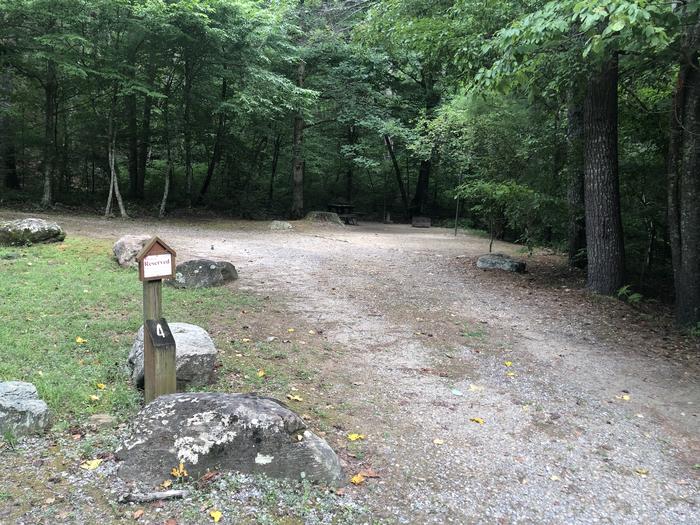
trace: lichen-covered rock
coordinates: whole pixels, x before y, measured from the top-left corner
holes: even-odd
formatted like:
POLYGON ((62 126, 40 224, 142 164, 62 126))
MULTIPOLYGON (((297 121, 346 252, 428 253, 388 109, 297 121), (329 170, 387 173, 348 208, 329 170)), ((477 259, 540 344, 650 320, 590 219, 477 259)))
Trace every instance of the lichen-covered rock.
POLYGON ((229 262, 204 259, 197 259, 184 262, 177 265, 175 279, 165 281, 166 284, 177 288, 204 288, 220 286, 239 278, 235 266, 229 262))
POLYGON ((138 263, 136 257, 151 238, 149 235, 125 235, 113 244, 113 252, 119 265, 123 267, 137 267, 138 263))
MULTIPOLYGON (((176 344, 176 373, 177 387, 179 391, 185 390, 188 386, 206 386, 212 382, 217 352, 214 343, 208 333, 201 327, 186 323, 168 323, 176 344)), ((127 365, 130 369, 132 382, 139 388, 144 388, 144 335, 143 326, 140 327, 128 358, 127 365)))
POLYGON ((247 394, 207 393, 188 393, 161 396, 143 408, 130 425, 130 431, 115 455, 121 462, 118 473, 123 479, 151 486, 156 485, 169 478, 172 467, 182 464, 194 480, 208 471, 262 473, 275 478, 305 479, 338 487, 342 483, 343 475, 338 457, 326 442, 307 429, 302 419, 279 401, 247 394))
POLYGON ((270 227, 271 230, 279 231, 284 230, 289 230, 293 229, 293 226, 288 222, 275 220, 271 222, 270 227))
POLYGON ((8 433, 17 436, 40 433, 44 431, 50 426, 51 420, 49 409, 45 402, 39 398, 35 386, 29 383, 17 381, 0 382, 0 436, 8 433))
POLYGON ((62 228, 57 223, 35 218, 26 218, 22 219, 0 223, 0 245, 23 245, 41 243, 59 242, 64 240, 66 235, 62 228))
POLYGON ((523 273, 526 269, 526 265, 524 262, 516 260, 509 256, 504 254, 493 253, 491 254, 484 255, 478 258, 477 263, 477 268, 484 269, 498 269, 510 272, 523 273))
POLYGON ((337 213, 332 212, 316 211, 311 211, 306 215, 305 220, 310 221, 316 223, 328 224, 333 225, 344 226, 343 222, 340 218, 337 213))

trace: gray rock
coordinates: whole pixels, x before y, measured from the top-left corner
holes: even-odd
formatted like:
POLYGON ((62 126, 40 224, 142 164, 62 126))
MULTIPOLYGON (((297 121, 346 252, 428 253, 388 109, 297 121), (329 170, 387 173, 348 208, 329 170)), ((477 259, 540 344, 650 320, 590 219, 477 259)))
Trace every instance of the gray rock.
POLYGON ((136 257, 146 244, 151 238, 151 236, 145 235, 125 235, 115 242, 113 248, 113 252, 119 265, 123 267, 137 267, 138 265, 136 257))
POLYGON ((238 278, 236 268, 230 262, 216 261, 205 259, 197 259, 184 262, 177 265, 175 279, 164 282, 168 285, 177 288, 205 288, 219 286, 223 285, 238 278))
POLYGON ((293 229, 293 227, 289 222, 283 221, 279 221, 275 220, 271 222, 270 227, 271 230, 289 230, 293 229))
POLYGON ((421 228, 430 228, 431 226, 431 217, 415 216, 413 217, 412 218, 412 227, 421 228))
POLYGON ((332 212, 316 211, 311 211, 306 215, 305 220, 317 223, 328 224, 333 225, 344 226, 343 222, 340 218, 337 213, 332 212))
POLYGON ((39 399, 36 388, 32 384, 18 381, 11 381, 7 382, 0 382, 0 436, 10 433, 15 436, 40 433, 49 428, 51 421, 50 412, 45 402, 39 399))
POLYGON ((170 477, 170 469, 182 462, 191 477, 195 479, 212 470, 225 472, 262 473, 275 478, 304 479, 335 486, 342 484, 343 474, 338 457, 326 442, 307 429, 302 419, 279 401, 247 394, 209 393, 188 393, 161 396, 143 408, 130 425, 129 432, 115 455, 122 462, 117 473, 122 479, 153 486, 170 477))
POLYGON ((479 269, 498 269, 510 272, 522 273, 526 271, 526 265, 524 262, 516 260, 509 256, 504 254, 492 253, 494 254, 489 254, 479 257, 476 264, 479 269))
MULTIPOLYGON (((204 386, 211 383, 216 359, 217 351, 211 338, 205 330, 198 326, 186 323, 168 323, 176 343, 176 377, 178 390, 184 390, 189 386, 204 386)), ((138 388, 143 388, 144 382, 144 338, 143 326, 140 327, 128 358, 127 365, 131 371, 131 379, 138 388)))
POLYGON ((59 242, 65 240, 65 233, 61 227, 55 222, 51 222, 36 218, 28 218, 0 223, 0 245, 22 245, 40 243, 59 242))

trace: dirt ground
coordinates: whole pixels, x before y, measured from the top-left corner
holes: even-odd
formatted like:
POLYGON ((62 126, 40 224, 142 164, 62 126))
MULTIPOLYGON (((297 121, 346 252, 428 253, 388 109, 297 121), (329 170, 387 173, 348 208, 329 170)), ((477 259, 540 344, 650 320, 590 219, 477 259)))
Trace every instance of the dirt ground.
POLYGON ((476 258, 488 250, 488 240, 439 228, 415 229, 405 225, 362 224, 349 227, 316 226, 297 221, 292 231, 272 232, 265 223, 212 220, 126 221, 52 215, 71 234, 114 239, 125 233, 158 234, 178 251, 178 261, 202 257, 232 261, 241 275, 234 287, 256 295, 273 297, 282 307, 269 313, 269 325, 313 327, 334 355, 317 364, 325 386, 317 402, 334 410, 343 429, 367 435, 363 457, 348 459, 372 468, 381 476, 349 489, 349 495, 368 506, 375 518, 395 523, 700 523, 699 340, 685 338, 674 330, 665 307, 643 303, 638 307, 585 293, 581 275, 569 273, 559 256, 542 252, 529 257, 512 244, 496 243, 495 251, 516 255, 528 262, 529 273, 517 275, 475 269, 476 258))

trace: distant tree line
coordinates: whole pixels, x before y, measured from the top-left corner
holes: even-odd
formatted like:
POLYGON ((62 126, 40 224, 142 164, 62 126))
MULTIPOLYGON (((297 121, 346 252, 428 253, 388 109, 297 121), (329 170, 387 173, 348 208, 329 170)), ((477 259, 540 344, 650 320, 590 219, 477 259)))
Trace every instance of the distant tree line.
POLYGON ((447 218, 459 198, 464 203, 463 222, 503 238, 568 250, 570 265, 586 268, 589 289, 611 295, 630 284, 647 294, 660 291, 672 274, 678 322, 692 327, 700 321, 700 3, 689 0, 663 3, 634 0, 497 1, 445 0, 0 0, 0 202, 33 202, 48 207, 58 203, 95 207, 108 215, 138 209, 163 216, 175 208, 204 207, 244 217, 286 216, 297 218, 332 201, 345 200, 377 218, 425 214, 447 218))

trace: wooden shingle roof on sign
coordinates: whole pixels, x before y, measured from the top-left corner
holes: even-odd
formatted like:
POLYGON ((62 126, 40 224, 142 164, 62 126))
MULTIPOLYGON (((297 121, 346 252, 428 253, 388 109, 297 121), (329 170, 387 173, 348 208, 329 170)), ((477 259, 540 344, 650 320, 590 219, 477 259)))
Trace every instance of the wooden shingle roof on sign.
POLYGON ((176 251, 158 237, 154 236, 149 240, 136 257, 137 262, 141 262, 146 256, 155 254, 170 253, 173 257, 176 256, 176 251))

